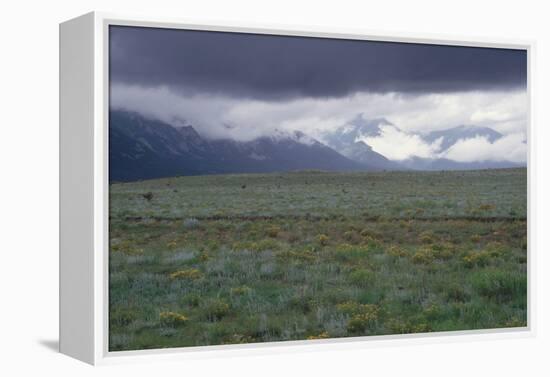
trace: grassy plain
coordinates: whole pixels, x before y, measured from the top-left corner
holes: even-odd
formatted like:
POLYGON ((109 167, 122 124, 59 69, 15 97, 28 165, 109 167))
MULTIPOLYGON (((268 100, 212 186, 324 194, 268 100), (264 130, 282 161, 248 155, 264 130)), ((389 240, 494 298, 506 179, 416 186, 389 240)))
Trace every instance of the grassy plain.
POLYGON ((506 169, 462 172, 405 172, 349 173, 302 172, 278 174, 222 175, 171 178, 110 185, 110 265, 109 300, 110 350, 124 350, 356 336, 526 326, 527 306, 526 169, 506 169))

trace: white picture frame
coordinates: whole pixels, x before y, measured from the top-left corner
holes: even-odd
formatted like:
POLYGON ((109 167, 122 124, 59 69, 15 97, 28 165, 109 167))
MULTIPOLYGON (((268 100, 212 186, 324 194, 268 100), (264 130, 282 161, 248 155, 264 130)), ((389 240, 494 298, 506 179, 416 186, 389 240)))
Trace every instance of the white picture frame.
POLYGON ((533 249, 534 216, 532 199, 533 149, 533 102, 531 98, 534 42, 476 38, 444 37, 432 35, 368 32, 361 30, 332 30, 304 27, 240 24, 226 22, 214 25, 203 24, 190 21, 92 12, 60 24, 60 352, 91 364, 105 364, 143 360, 180 359, 187 357, 219 357, 229 355, 256 354, 328 349, 346 349, 354 347, 377 347, 392 343, 427 343, 529 337, 535 335, 534 271, 535 255, 533 249), (108 29, 110 25, 122 25, 184 29, 304 36, 468 46, 523 49, 527 51, 528 73, 527 90, 529 101, 527 140, 528 146, 528 326, 524 328, 512 328, 492 330, 475 330, 446 333, 395 335, 253 344, 110 352, 108 348, 108 107, 108 29))

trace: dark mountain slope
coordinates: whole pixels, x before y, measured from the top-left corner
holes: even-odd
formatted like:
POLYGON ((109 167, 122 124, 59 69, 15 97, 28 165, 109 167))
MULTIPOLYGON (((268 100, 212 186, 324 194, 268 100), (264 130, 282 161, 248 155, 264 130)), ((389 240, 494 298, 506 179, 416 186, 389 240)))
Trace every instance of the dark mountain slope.
POLYGON ((147 119, 135 113, 113 110, 110 114, 110 181, 125 181, 155 178, 178 175, 191 175, 233 173, 253 173, 313 169, 339 171, 366 170, 364 166, 345 157, 332 149, 300 132, 287 133, 279 132, 272 136, 259 138, 248 142, 240 142, 226 139, 222 140, 209 140, 200 136, 192 126, 188 126, 176 128, 161 121, 147 119))

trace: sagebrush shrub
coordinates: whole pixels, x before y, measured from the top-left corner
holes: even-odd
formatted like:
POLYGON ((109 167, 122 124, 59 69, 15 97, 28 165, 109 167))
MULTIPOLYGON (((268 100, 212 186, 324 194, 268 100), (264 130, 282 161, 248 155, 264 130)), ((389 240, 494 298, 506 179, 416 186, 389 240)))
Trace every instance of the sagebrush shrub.
POLYGON ((424 247, 417 251, 412 257, 412 261, 417 264, 429 264, 433 262, 435 258, 434 252, 432 249, 424 247))
POLYGON ((311 335, 307 337, 308 340, 325 339, 330 338, 330 334, 329 336, 328 332, 325 331, 315 335, 311 335))
POLYGON ((385 249, 385 253, 393 257, 404 257, 408 255, 406 251, 400 247, 396 245, 392 245, 385 249))
POLYGON ((204 303, 204 309, 206 317, 209 321, 216 321, 221 319, 227 315, 230 311, 230 306, 224 301, 217 299, 213 299, 204 303))
POLYGON ((435 242, 435 235, 434 237, 433 233, 426 231, 427 232, 422 232, 419 236, 419 241, 424 244, 430 244, 435 242))
POLYGON ((168 311, 166 312, 160 312, 159 317, 160 323, 166 326, 170 326, 174 327, 176 326, 180 326, 184 324, 189 320, 185 315, 179 313, 168 311))
POLYGON ((480 242, 481 238, 481 236, 477 234, 475 234, 471 236, 470 239, 472 242, 476 243, 480 242))
POLYGON ((490 211, 495 209, 495 205, 491 204, 482 204, 477 208, 481 211, 490 211))
POLYGON ((139 248, 134 245, 130 240, 126 240, 116 243, 112 242, 110 246, 110 251, 113 252, 120 252, 127 255, 142 255, 144 251, 142 248, 139 248))
POLYGON ((187 269, 183 270, 179 270, 172 273, 168 276, 172 279, 179 279, 196 280, 202 278, 203 275, 201 271, 197 269, 187 269))
POLYGON ((462 258, 463 262, 466 267, 471 268, 478 266, 485 266, 489 263, 491 256, 489 252, 484 250, 482 251, 472 251, 467 254, 462 258))
POLYGON ((230 294, 238 296, 250 294, 252 290, 251 288, 245 285, 242 286, 230 288, 230 294))
POLYGON ((426 323, 414 323, 395 318, 388 320, 385 325, 390 331, 391 333, 398 334, 418 333, 431 332, 431 326, 426 323))
POLYGON ((352 334, 357 334, 364 333, 368 329, 376 324, 377 316, 373 314, 360 314, 354 316, 348 321, 347 328, 348 332, 352 334))
POLYGON ((276 226, 271 226, 273 227, 268 228, 267 233, 268 236, 272 238, 276 238, 280 232, 280 228, 276 226))
POLYGON ((337 305, 337 309, 346 315, 350 317, 347 323, 347 331, 352 334, 356 334, 363 333, 370 328, 375 326, 378 319, 379 311, 379 306, 372 304, 363 304, 352 301, 348 301, 337 305))
POLYGON ((347 301, 337 305, 337 309, 343 313, 351 316, 361 314, 374 314, 378 315, 379 309, 378 305, 370 304, 362 304, 358 302, 352 301, 347 301))
POLYGON ((318 237, 318 240, 321 245, 324 246, 328 244, 329 238, 328 236, 324 234, 320 234, 318 237))

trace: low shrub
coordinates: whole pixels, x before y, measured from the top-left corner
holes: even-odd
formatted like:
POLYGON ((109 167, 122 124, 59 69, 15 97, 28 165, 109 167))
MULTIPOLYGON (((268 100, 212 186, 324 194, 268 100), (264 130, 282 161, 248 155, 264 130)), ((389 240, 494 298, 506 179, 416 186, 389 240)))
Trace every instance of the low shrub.
POLYGON ((316 335, 311 335, 307 337, 308 340, 325 339, 330 338, 330 335, 325 331, 326 332, 322 332, 316 335))
POLYGON ((465 302, 469 300, 470 296, 463 287, 457 284, 454 284, 446 288, 446 297, 447 301, 452 302, 465 302))
POLYGON ((181 303, 188 305, 192 307, 198 307, 200 304, 201 300, 201 296, 197 294, 193 293, 191 293, 186 295, 185 295, 181 301, 183 302, 181 303))
POLYGON ((378 232, 372 229, 368 228, 364 228, 360 233, 361 236, 364 237, 368 237, 373 239, 377 239, 381 238, 381 234, 378 232))
POLYGON ((280 248, 280 244, 276 241, 272 239, 262 239, 264 240, 260 240, 257 244, 257 251, 277 250, 280 248))
POLYGON ((507 321, 505 322, 504 327, 525 327, 527 324, 525 320, 521 320, 516 317, 512 317, 507 321))
POLYGON ((434 258, 442 260, 447 260, 451 258, 453 256, 455 249, 454 245, 453 245, 449 243, 433 243, 435 244, 431 244, 431 249, 433 253, 434 257, 434 258))
POLYGON ((230 306, 224 301, 217 299, 213 299, 205 302, 203 307, 206 317, 210 321, 216 321, 221 319, 230 313, 230 306))
POLYGON ((441 310, 440 306, 439 306, 435 304, 430 304, 430 305, 423 309, 423 315, 425 316, 428 321, 434 321, 438 319, 442 314, 442 310, 441 310))
POLYGON ((280 232, 280 228, 276 226, 273 226, 267 229, 267 233, 268 237, 275 238, 277 237, 280 232))
POLYGON ((139 248, 135 246, 132 242, 128 240, 126 240, 119 242, 115 243, 111 243, 110 247, 110 251, 113 252, 118 252, 122 253, 126 255, 142 255, 144 251, 142 248, 139 248))
POLYGON ((127 326, 135 320, 137 319, 137 311, 126 308, 120 308, 115 310, 111 310, 110 315, 110 323, 119 326, 127 326))
POLYGON ((433 262, 435 258, 435 256, 433 250, 429 248, 421 248, 413 254, 412 259, 413 263, 418 264, 429 264, 433 262))
POLYGON ((470 239, 473 243, 479 243, 481 239, 481 236, 477 234, 475 234, 471 236, 470 239))
POLYGON ((143 194, 142 193, 142 197, 148 201, 148 202, 152 200, 154 195, 153 194, 152 192, 148 192, 143 194))
POLYGON ((335 247, 334 251, 334 255, 337 260, 344 262, 352 260, 356 258, 360 258, 366 256, 369 252, 368 246, 362 245, 353 245, 345 243, 346 244, 340 244, 335 247))
POLYGON ((174 280, 178 279, 195 280, 199 279, 203 277, 203 275, 201 271, 197 269, 186 269, 184 270, 179 270, 172 273, 170 273, 169 277, 174 280))
POLYGON ((302 293, 296 293, 291 297, 290 297, 287 303, 288 308, 293 309, 291 310, 296 310, 304 314, 308 314, 315 308, 317 304, 311 295, 302 293))
POLYGON ((160 323, 165 326, 174 327, 180 326, 185 324, 189 319, 184 315, 179 313, 168 311, 166 312, 161 312, 159 316, 160 323))
POLYGON ((341 312, 349 316, 352 316, 362 314, 374 314, 378 315, 379 309, 378 305, 370 304, 362 304, 358 302, 352 301, 347 301, 337 305, 337 309, 341 312))
POLYGON ((352 334, 357 334, 364 333, 368 327, 372 325, 376 321, 375 317, 374 319, 369 316, 363 315, 358 315, 351 318, 348 322, 347 327, 347 331, 352 334))
POLYGON ((501 242, 493 241, 488 243, 485 247, 486 252, 492 257, 499 257, 504 255, 506 250, 504 246, 501 242))
POLYGON ((434 237, 433 233, 427 231, 421 233, 418 238, 421 243, 426 244, 430 244, 435 242, 436 240, 435 235, 434 237))
POLYGON ((361 238, 360 234, 353 230, 348 231, 344 232, 343 237, 347 242, 350 242, 355 244, 360 243, 362 239, 361 238))
POLYGON ((421 208, 416 208, 415 211, 415 216, 420 216, 424 215, 425 211, 425 209, 421 208))
POLYGON ((391 333, 396 334, 420 333, 431 332, 431 326, 426 323, 413 323, 408 321, 404 321, 400 319, 391 319, 384 325, 389 329, 391 333))
POLYGON ((406 251, 400 247, 395 245, 392 245, 385 249, 385 253, 393 257, 404 257, 408 255, 406 251))
POLYGON ((376 326, 379 314, 379 308, 377 305, 367 304, 361 304, 353 302, 349 302, 339 305, 341 311, 351 316, 346 326, 348 333, 355 334, 365 333, 368 329, 372 329, 376 326))
POLYGON ((303 249, 297 250, 285 250, 277 253, 276 256, 280 261, 289 261, 293 260, 305 262, 309 262, 314 261, 316 257, 315 253, 311 250, 303 249))
POLYGON ((495 209, 496 208, 495 205, 491 204, 482 204, 477 208, 481 211, 491 211, 495 209))
POLYGON ((231 344, 243 344, 254 343, 256 340, 252 336, 243 334, 233 334, 230 338, 228 343, 231 344))
POLYGON ((241 296, 250 294, 252 290, 251 288, 245 285, 242 286, 230 288, 230 294, 236 296, 241 296))
POLYGON ((209 254, 205 251, 203 251, 199 253, 198 257, 197 257, 199 261, 204 262, 208 261, 210 258, 209 254))
POLYGON ((491 257, 490 253, 484 250, 485 251, 473 251, 466 254, 462 259, 463 262, 466 267, 471 268, 478 266, 480 267, 485 266, 489 263, 491 257))

